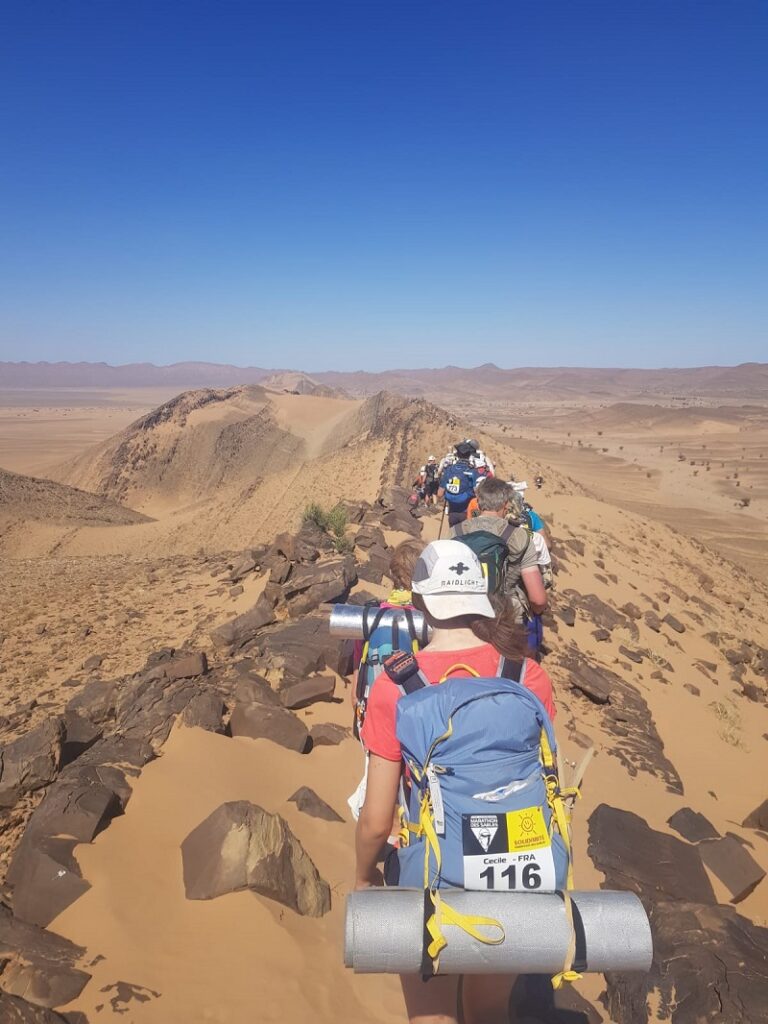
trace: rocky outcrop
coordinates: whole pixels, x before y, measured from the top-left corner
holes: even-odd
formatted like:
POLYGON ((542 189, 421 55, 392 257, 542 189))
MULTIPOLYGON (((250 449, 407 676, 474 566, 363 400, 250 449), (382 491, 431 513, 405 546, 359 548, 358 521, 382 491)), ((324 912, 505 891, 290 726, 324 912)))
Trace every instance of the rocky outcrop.
POLYGON ((21 997, 35 1005, 49 1008, 62 1006, 78 996, 91 976, 74 966, 85 954, 85 950, 57 935, 15 918, 4 904, 0 904, 0 958, 4 963, 2 974, 2 988, 7 995, 21 997))
POLYGON ((330 909, 330 889, 284 820, 247 801, 236 801, 221 805, 187 836, 181 847, 185 891, 188 899, 213 899, 222 894, 247 889, 274 900, 305 916, 320 917, 330 909))
POLYGON ((237 705, 233 711, 230 720, 230 730, 233 737, 241 736, 256 739, 265 739, 300 753, 305 753, 311 746, 308 729, 298 717, 285 708, 260 704, 237 705))
POLYGON ((294 803, 302 813, 328 821, 340 822, 344 820, 329 804, 324 801, 310 788, 303 786, 288 798, 288 801, 294 803))
POLYGON ((275 615, 273 606, 263 594, 251 610, 215 628, 210 634, 213 645, 218 649, 234 651, 251 641, 263 627, 275 621, 275 615))

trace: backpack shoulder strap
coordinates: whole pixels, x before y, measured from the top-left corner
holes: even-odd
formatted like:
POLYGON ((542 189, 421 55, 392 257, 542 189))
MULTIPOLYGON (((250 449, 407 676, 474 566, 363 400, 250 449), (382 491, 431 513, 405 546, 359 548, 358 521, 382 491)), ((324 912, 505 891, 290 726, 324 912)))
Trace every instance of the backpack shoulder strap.
POLYGON ((518 660, 507 659, 504 655, 500 655, 497 671, 497 677, 507 679, 524 684, 524 679, 526 672, 526 659, 518 660))
POLYGON ((413 652, 396 651, 382 662, 384 671, 391 680, 402 689, 405 694, 410 694, 429 685, 429 681, 420 669, 413 652))
POLYGON ((507 544, 513 533, 517 527, 512 523, 507 523, 507 525, 499 536, 507 544))
POLYGON ((419 648, 426 646, 429 640, 428 633, 428 627, 426 618, 423 619, 421 632, 416 627, 412 609, 408 608, 403 608, 411 641, 412 649, 415 644, 419 648))

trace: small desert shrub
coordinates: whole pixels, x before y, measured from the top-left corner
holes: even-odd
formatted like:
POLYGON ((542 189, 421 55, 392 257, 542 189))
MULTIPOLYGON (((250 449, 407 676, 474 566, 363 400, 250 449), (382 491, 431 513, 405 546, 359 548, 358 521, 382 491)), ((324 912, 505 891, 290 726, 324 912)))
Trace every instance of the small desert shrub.
POLYGON ((718 734, 728 744, 744 751, 748 750, 741 734, 742 728, 740 713, 731 701, 715 701, 709 705, 716 717, 722 723, 718 734))
POLYGON ((328 510, 324 509, 321 505, 313 502, 306 506, 303 515, 303 521, 314 523, 333 538, 336 549, 339 553, 348 553, 352 551, 354 546, 350 539, 345 536, 345 531, 347 523, 347 512, 343 505, 339 504, 328 510))

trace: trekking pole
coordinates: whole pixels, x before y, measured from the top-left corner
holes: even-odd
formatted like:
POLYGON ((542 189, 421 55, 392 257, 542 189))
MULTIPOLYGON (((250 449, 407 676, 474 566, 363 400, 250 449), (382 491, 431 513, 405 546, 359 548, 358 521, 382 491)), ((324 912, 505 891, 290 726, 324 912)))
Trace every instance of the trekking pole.
POLYGON ((447 504, 446 500, 444 502, 443 509, 441 519, 438 536, 438 540, 441 538, 442 530, 446 512, 447 504))

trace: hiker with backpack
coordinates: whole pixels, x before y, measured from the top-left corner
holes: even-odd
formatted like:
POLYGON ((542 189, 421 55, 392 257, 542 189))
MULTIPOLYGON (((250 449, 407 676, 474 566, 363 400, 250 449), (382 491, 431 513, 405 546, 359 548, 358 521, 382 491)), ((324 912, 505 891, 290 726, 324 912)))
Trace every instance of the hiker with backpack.
POLYGON ((452 527, 466 518, 467 508, 475 493, 475 489, 479 476, 476 470, 469 461, 474 451, 468 442, 461 442, 455 446, 456 462, 445 468, 440 478, 437 494, 438 499, 444 499, 447 505, 448 523, 452 527))
POLYGON ((426 506, 435 505, 437 501, 437 496, 439 484, 438 465, 435 455, 430 455, 425 463, 421 468, 419 477, 424 503, 426 506))
POLYGON ((487 478, 477 490, 479 515, 456 524, 451 535, 470 547, 478 556, 488 576, 490 593, 502 592, 508 595, 515 609, 518 623, 523 624, 531 619, 532 615, 541 614, 547 606, 547 596, 539 566, 539 558, 530 534, 525 528, 507 520, 513 507, 513 492, 507 483, 497 478, 487 478))
POLYGON ((385 883, 425 889, 425 945, 423 951, 423 978, 403 974, 401 981, 410 1024, 499 1024, 506 1023, 513 976, 439 976, 439 950, 452 939, 443 931, 444 923, 466 930, 481 942, 497 941, 477 928, 491 929, 497 922, 463 917, 450 907, 450 888, 530 892, 564 890, 570 883, 568 824, 558 786, 552 720, 555 715, 551 681, 543 668, 525 657, 525 635, 504 595, 488 596, 489 579, 475 553, 459 540, 442 540, 427 545, 415 566, 412 586, 414 606, 423 613, 433 632, 429 647, 415 656, 404 653, 391 656, 371 695, 362 735, 370 754, 367 794, 356 831, 356 888, 385 883), (389 850, 382 874, 376 864, 391 830, 393 812, 401 789, 408 789, 400 847, 389 850))

